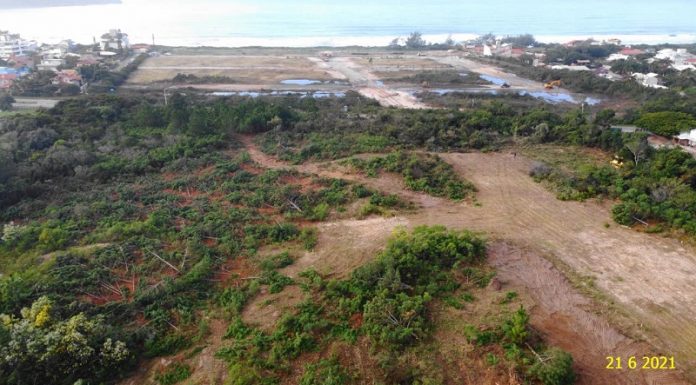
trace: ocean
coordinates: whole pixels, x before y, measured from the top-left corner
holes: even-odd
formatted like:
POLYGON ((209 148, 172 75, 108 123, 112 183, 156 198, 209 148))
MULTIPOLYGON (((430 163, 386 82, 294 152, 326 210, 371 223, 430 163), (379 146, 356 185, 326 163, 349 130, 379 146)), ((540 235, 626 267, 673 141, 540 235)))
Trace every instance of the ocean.
POLYGON ((579 38, 593 37, 597 39, 616 37, 627 43, 696 43, 696 0, 585 0, 581 1, 559 0, 490 0, 484 1, 462 0, 385 0, 379 1, 277 0, 233 1, 211 0, 123 0, 121 4, 0 10, 0 29, 20 33, 25 37, 48 43, 70 38, 78 43, 89 43, 111 28, 118 28, 129 34, 131 43, 151 43, 154 34, 156 44, 180 46, 334 46, 356 45, 375 46, 386 45, 396 37, 404 37, 413 31, 420 31, 429 42, 442 42, 450 35, 456 40, 464 40, 480 34, 493 33, 500 36, 531 33, 542 42, 562 42, 579 38))

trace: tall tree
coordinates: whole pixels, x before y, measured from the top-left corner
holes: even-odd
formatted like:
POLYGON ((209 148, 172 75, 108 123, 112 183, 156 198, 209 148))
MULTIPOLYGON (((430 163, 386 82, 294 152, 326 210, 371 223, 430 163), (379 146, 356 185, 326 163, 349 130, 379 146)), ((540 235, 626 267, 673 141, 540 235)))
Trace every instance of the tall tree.
POLYGON ((417 32, 412 32, 408 38, 406 40, 406 46, 409 48, 416 49, 421 48, 426 46, 426 42, 425 41, 422 37, 422 33, 415 31, 417 32))

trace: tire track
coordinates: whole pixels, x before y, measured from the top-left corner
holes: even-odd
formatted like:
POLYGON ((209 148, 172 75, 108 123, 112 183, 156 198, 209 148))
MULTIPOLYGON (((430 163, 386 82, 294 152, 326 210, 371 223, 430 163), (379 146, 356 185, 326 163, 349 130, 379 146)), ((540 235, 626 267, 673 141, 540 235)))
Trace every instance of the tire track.
MULTIPOLYGON (((355 181, 387 193, 392 193, 421 205, 419 212, 401 217, 391 223, 386 222, 377 227, 368 225, 363 231, 365 238, 384 239, 373 235, 378 231, 387 236, 398 223, 410 228, 420 225, 440 224, 453 228, 465 228, 486 233, 495 239, 504 239, 538 257, 547 253, 558 258, 580 274, 592 277, 597 287, 630 312, 643 327, 650 345, 635 342, 620 334, 600 317, 581 309, 589 305, 576 299, 578 295, 567 281, 550 288, 541 283, 560 272, 552 268, 528 269, 513 264, 522 276, 511 274, 509 278, 537 295, 537 323, 546 318, 551 321, 541 325, 555 333, 559 343, 579 357, 580 372, 584 374, 582 384, 607 385, 603 355, 645 355, 659 352, 677 357, 680 370, 696 368, 696 283, 692 278, 696 272, 695 251, 681 246, 677 240, 641 233, 614 225, 606 229, 603 224, 611 222, 607 208, 594 202, 562 202, 526 174, 531 162, 519 156, 514 158, 508 154, 438 154, 460 174, 478 187, 477 200, 483 206, 477 207, 408 191, 397 177, 370 178, 348 173, 334 162, 304 164, 299 166, 288 166, 258 151, 250 139, 243 139, 253 160, 268 168, 287 168, 318 175, 355 181)), ((613 384, 687 384, 681 378, 681 371, 669 372, 629 371, 612 373, 613 384)), ((512 251, 493 258, 504 268, 506 261, 516 258, 512 251)))

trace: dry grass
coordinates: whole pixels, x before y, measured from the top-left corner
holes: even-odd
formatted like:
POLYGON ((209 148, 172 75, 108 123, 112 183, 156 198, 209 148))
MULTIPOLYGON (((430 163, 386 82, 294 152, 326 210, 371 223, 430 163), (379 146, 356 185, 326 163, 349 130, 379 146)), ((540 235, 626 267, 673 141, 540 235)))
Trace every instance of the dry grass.
POLYGON ((276 84, 285 79, 299 79, 332 80, 331 74, 317 67, 314 62, 305 57, 297 56, 245 56, 241 55, 219 56, 197 56, 174 55, 166 56, 152 57, 146 60, 127 81, 132 84, 145 84, 154 82, 170 80, 180 73, 191 74, 198 76, 226 76, 241 84, 276 84))
POLYGON ((354 62, 362 66, 368 67, 372 71, 381 71, 388 72, 405 70, 410 71, 438 70, 439 69, 452 69, 449 65, 443 64, 427 58, 414 56, 371 56, 367 58, 363 57, 353 58, 354 62), (370 63, 370 57, 372 61, 370 63))
MULTIPOLYGON (((383 242, 397 225, 411 228, 415 226, 441 224, 453 228, 466 228, 484 232, 497 239, 504 239, 540 255, 552 255, 582 277, 589 277, 596 289, 627 312, 635 325, 639 324, 648 342, 666 355, 675 355, 682 370, 695 367, 696 326, 693 322, 696 305, 696 283, 692 278, 696 268, 695 249, 680 244, 678 240, 640 233, 619 226, 603 227, 611 221, 608 206, 592 202, 562 202, 527 175, 531 161, 519 156, 515 158, 510 154, 440 154, 443 159, 453 165, 456 171, 475 184, 478 189, 477 197, 480 207, 433 198, 405 190, 400 181, 389 178, 367 178, 343 173, 343 178, 356 180, 380 191, 397 194, 404 199, 418 203, 424 209, 417 213, 393 218, 379 226, 355 227, 349 238, 332 240, 330 248, 342 250, 340 259, 355 260, 365 257, 362 251, 371 247, 360 242, 383 242)), ((600 327, 590 328, 576 338, 586 338, 584 348, 589 355, 596 354, 598 343, 610 332, 619 335, 607 322, 600 327)), ((341 178, 342 171, 334 166, 331 170, 313 163, 293 167, 300 171, 341 178)), ((604 370, 602 363, 585 361, 585 372, 604 370)), ((549 274, 549 266, 530 273, 542 280, 549 274)), ((319 248, 313 264, 327 263, 319 248)), ((553 296, 556 289, 539 286, 540 294, 549 289, 553 296)), ((574 322, 581 322, 584 316, 570 319, 572 329, 574 322)), ((267 167, 278 167, 278 161, 266 163, 267 167)), ((641 344, 635 354, 647 349, 641 344)), ((337 254, 327 253, 325 257, 334 258, 337 254)), ((371 249, 381 247, 382 243, 375 243, 371 249)), ((646 374, 639 371, 635 375, 641 378, 646 374)), ((330 264, 333 269, 341 266, 330 264)), ((264 164, 262 157, 257 162, 264 164)), ((563 298, 552 296, 557 301, 563 298)))

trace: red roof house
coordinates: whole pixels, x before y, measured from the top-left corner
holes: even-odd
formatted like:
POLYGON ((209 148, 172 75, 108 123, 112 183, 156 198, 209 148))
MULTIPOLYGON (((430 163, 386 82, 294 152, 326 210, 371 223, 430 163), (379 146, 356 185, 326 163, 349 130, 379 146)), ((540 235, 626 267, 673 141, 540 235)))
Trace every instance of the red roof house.
POLYGON ((17 76, 16 74, 0 74, 0 89, 9 89, 12 85, 17 76))
POLYGON ((80 74, 75 70, 63 70, 57 72, 52 82, 54 84, 71 84, 75 85, 80 86, 82 82, 82 78, 80 74))
POLYGON ((639 49, 625 48, 618 53, 629 56, 636 56, 644 53, 644 51, 639 49))

